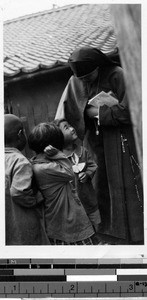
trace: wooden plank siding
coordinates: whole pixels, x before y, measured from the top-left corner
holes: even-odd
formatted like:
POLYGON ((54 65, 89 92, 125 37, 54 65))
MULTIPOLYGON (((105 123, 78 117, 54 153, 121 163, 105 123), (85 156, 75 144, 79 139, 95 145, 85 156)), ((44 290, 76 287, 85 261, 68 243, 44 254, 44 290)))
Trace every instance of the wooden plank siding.
POLYGON ((125 76, 126 88, 128 94, 130 110, 132 120, 137 151, 140 164, 142 170, 143 159, 142 138, 142 61, 141 52, 142 54, 141 45, 141 4, 132 4, 118 5, 119 4, 110 6, 115 26, 115 31, 117 35, 117 38, 122 66, 125 72, 125 76))
MULTIPOLYGON (((14 114, 21 118, 24 124, 27 136, 28 136, 33 127, 41 122, 53 121, 57 107, 62 93, 66 85, 68 80, 71 75, 70 70, 66 70, 59 70, 55 72, 49 73, 48 75, 40 76, 36 78, 10 83, 5 87, 5 108, 8 110, 5 112, 9 112, 14 114)), ((27 145, 25 148, 24 153, 27 157, 31 157, 33 153, 32 152, 27 145)))

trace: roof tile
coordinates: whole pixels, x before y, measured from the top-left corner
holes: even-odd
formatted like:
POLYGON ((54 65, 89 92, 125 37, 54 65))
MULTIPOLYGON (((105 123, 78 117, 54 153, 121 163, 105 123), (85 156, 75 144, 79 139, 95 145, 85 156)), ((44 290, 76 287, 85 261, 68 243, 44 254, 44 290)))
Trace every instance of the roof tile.
POLYGON ((14 76, 19 73, 20 77, 24 72, 30 73, 43 68, 52 68, 67 62, 70 54, 76 47, 87 46, 91 46, 96 47, 105 52, 112 52, 117 46, 117 44, 109 9, 109 5, 101 4, 81 4, 79 5, 70 5, 58 9, 46 11, 12 20, 4 23, 4 57, 6 58, 4 61, 4 70, 5 76, 14 76))

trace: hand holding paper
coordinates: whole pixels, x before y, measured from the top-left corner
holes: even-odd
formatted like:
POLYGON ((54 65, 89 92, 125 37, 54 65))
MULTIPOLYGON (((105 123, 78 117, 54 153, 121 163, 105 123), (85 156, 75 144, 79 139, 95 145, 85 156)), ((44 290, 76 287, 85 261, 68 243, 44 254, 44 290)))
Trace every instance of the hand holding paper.
POLYGON ((97 108, 99 108, 101 106, 106 105, 110 107, 114 105, 117 105, 118 104, 118 100, 114 97, 112 95, 112 91, 111 91, 107 93, 103 91, 102 91, 91 99, 89 100, 88 104, 97 108))

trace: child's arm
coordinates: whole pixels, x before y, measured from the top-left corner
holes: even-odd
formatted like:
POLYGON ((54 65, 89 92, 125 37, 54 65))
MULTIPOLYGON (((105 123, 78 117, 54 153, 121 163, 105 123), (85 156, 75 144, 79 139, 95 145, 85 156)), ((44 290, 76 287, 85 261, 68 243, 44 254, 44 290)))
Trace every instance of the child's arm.
POLYGON ((70 161, 69 160, 62 151, 58 150, 50 145, 44 149, 44 153, 46 154, 46 158, 49 159, 48 167, 47 167, 46 171, 49 176, 48 181, 50 181, 54 180, 54 181, 59 183, 64 182, 68 182, 72 180, 73 180, 74 174, 72 170, 72 166, 70 161))
MULTIPOLYGON (((12 179, 10 189, 10 194, 12 198, 13 201, 18 204, 25 207, 31 207, 36 206, 36 205, 38 201, 33 192, 32 186, 32 182, 33 172, 32 167, 29 161, 24 157, 20 157, 15 164, 13 170, 12 179)), ((39 201, 40 203, 40 198, 39 201)))
POLYGON ((50 179, 53 175, 55 179, 56 178, 57 181, 66 181, 73 180, 73 178, 74 174, 72 170, 72 166, 70 161, 63 152, 49 145, 44 150, 45 155, 46 153, 46 159, 47 157, 50 161, 50 165, 48 167, 48 172, 50 175, 50 179))
POLYGON ((90 154, 86 148, 83 149, 83 150, 85 153, 86 162, 85 160, 86 164, 86 168, 85 172, 87 176, 88 176, 92 179, 95 173, 98 166, 97 165, 92 158, 90 154))

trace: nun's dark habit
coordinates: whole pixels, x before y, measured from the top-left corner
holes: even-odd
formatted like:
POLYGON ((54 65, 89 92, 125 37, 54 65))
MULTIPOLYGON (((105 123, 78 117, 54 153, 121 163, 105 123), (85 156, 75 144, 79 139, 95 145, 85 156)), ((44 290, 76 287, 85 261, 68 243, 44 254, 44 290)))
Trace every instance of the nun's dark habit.
POLYGON ((69 59, 69 64, 74 74, 69 80, 60 101, 55 118, 65 118, 76 130, 80 139, 84 141, 93 154, 98 165, 98 169, 96 177, 95 186, 97 193, 97 197, 102 220, 102 233, 121 239, 124 239, 124 243, 142 243, 144 235, 143 228, 143 197, 142 184, 133 135, 124 82, 122 68, 112 61, 98 49, 85 47, 76 50, 72 53, 69 59), (99 135, 96 135, 95 120, 87 116, 86 111, 88 107, 88 100, 101 91, 109 92, 111 89, 120 104, 110 107, 104 105, 100 107, 99 114, 100 125, 99 128, 99 135))

